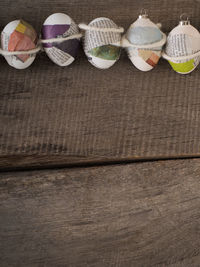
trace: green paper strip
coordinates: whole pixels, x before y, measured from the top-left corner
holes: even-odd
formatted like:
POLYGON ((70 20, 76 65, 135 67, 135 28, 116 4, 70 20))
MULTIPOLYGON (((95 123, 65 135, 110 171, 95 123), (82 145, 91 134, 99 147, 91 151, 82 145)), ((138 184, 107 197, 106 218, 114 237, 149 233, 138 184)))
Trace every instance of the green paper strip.
POLYGON ((93 56, 107 60, 117 60, 119 58, 120 54, 120 47, 119 47, 112 45, 106 45, 98 47, 92 49, 92 50, 89 51, 89 54, 93 56))
POLYGON ((176 63, 169 61, 170 64, 175 71, 181 73, 185 74, 191 72, 195 67, 194 59, 192 59, 188 61, 183 63, 176 63))

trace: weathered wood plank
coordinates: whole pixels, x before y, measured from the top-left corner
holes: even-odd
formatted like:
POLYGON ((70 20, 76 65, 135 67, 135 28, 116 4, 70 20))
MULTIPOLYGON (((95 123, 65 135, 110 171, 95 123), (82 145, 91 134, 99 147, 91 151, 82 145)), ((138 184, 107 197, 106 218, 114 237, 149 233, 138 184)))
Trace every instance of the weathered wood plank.
MULTIPOLYGON (((66 158, 66 164, 71 157, 77 163, 82 157, 86 162, 93 158, 115 158, 116 160, 124 158, 143 158, 178 157, 184 155, 200 155, 200 96, 199 69, 184 77, 173 72, 167 62, 162 60, 156 69, 148 73, 143 73, 135 69, 128 60, 127 56, 123 53, 120 61, 112 68, 106 71, 99 71, 90 65, 81 51, 78 60, 68 68, 61 68, 55 65, 44 55, 39 55, 34 63, 28 70, 18 71, 8 66, 4 59, 0 58, 1 72, 0 109, 0 155, 9 160, 9 155, 27 156, 36 155, 33 159, 33 165, 38 156, 62 155, 66 158)), ((137 17, 139 10, 143 7, 147 8, 156 22, 163 22, 164 30, 168 31, 176 25, 182 12, 186 12, 190 15, 194 26, 199 27, 199 20, 200 6, 199 1, 192 0, 170 1, 157 0, 149 1, 134 1, 130 0, 120 1, 93 1, 89 3, 85 0, 67 1, 59 0, 55 2, 50 0, 40 1, 27 0, 25 6, 24 1, 0 1, 0 23, 2 27, 11 20, 21 16, 39 30, 45 18, 53 12, 65 12, 72 16, 77 22, 88 21, 99 16, 107 16, 126 28, 137 17)), ((40 162, 38 157, 38 165, 46 163, 40 162)), ((10 166, 14 163, 9 161, 10 166)))
POLYGON ((125 165, 72 169, 67 169, 52 171, 37 171, 0 174, 0 256, 1 266, 87 266, 117 266, 121 267, 128 266, 171 266, 192 267, 199 266, 200 258, 200 183, 199 179, 200 167, 200 159, 188 160, 168 161, 149 163, 140 163, 132 165, 125 165))

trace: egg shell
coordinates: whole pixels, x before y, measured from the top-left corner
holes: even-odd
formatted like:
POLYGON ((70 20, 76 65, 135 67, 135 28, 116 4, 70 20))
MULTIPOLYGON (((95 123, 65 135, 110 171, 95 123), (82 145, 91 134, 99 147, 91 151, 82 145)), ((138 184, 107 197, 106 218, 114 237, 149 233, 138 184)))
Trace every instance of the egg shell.
MULTIPOLYGON (((136 45, 143 45, 152 44, 161 41, 163 37, 163 35, 157 25, 152 22, 149 18, 145 17, 139 17, 129 28, 125 36, 130 43, 136 45)), ((136 68, 142 71, 149 71, 153 69, 157 64, 161 56, 161 53, 162 47, 157 47, 149 49, 131 47, 131 46, 126 48, 129 58, 136 68)))
MULTIPOLYGON (((7 24, 3 30, 1 34, 1 46, 3 50, 10 51, 23 51, 30 50, 35 48, 37 43, 37 34, 36 32, 31 25, 22 20, 16 20, 7 24)), ((17 69, 24 69, 29 67, 33 62, 35 60, 36 54, 33 54, 29 55, 16 55, 4 56, 9 65, 17 69)))
MULTIPOLYGON (((165 51, 168 56, 174 57, 191 55, 199 51, 200 45, 200 34, 198 30, 191 25, 179 25, 173 29, 169 34, 167 40, 166 49, 165 51)), ((185 60, 178 60, 174 62, 170 61, 168 61, 172 67, 175 71, 181 74, 187 74, 193 71, 198 65, 200 61, 200 57, 198 56, 193 59, 185 60)))
MULTIPOLYGON (((121 51, 120 45, 121 41, 121 34, 118 32, 106 32, 90 30, 86 30, 85 34, 84 43, 84 50, 87 57, 90 63, 94 66, 100 69, 107 69, 114 65, 117 60, 119 59, 121 51)), ((97 18, 90 22, 89 25, 90 26, 101 28, 115 28, 117 29, 118 27, 113 21, 107 18, 101 17, 102 18, 97 18)))
MULTIPOLYGON (((42 39, 47 40, 47 39, 67 37, 72 35, 79 34, 79 30, 77 25, 76 24, 68 15, 61 13, 56 13, 51 15, 45 20, 45 21, 42 27, 42 39)), ((75 59, 77 55, 80 43, 80 39, 69 39, 71 40, 66 40, 61 42, 45 43, 43 43, 43 46, 46 53, 51 60, 56 64, 60 66, 67 66, 71 64, 75 59)))

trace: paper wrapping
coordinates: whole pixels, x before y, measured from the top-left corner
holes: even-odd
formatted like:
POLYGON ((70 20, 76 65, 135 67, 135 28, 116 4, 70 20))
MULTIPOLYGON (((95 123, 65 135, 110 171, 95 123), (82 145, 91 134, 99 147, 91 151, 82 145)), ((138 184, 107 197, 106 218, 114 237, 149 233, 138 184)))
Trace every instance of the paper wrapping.
MULTIPOLYGON (((168 36, 167 41, 166 47, 165 51, 167 55, 171 57, 175 57, 191 55, 199 51, 200 43, 200 35, 198 31, 191 25, 179 25, 172 30, 168 36)), ((186 60, 175 60, 175 62, 169 61, 170 64, 175 71, 182 74, 186 74, 192 72, 198 65, 200 61, 200 57, 199 56, 192 59, 186 60)))
MULTIPOLYGON (((42 39, 47 40, 47 39, 67 37, 80 33, 78 27, 75 23, 68 15, 61 13, 55 13, 57 14, 53 14, 46 19, 43 25, 42 30, 42 39)), ((80 41, 79 39, 72 39, 70 40, 66 40, 62 42, 44 43, 43 46, 46 53, 51 60, 56 64, 60 66, 66 66, 72 63, 76 57, 78 52, 80 41)))
MULTIPOLYGON (((25 51, 30 50, 35 48, 37 43, 37 34, 33 27, 29 24, 26 22, 22 20, 17 20, 10 22, 3 30, 1 34, 1 45, 4 50, 9 51, 25 51)), ((17 55, 5 56, 6 60, 7 60, 8 64, 18 69, 23 69, 28 67, 32 64, 34 60, 36 55, 32 54, 33 55, 17 55)))
MULTIPOLYGON (((150 19, 146 18, 138 18, 130 27, 126 34, 126 38, 131 44, 138 45, 142 45, 153 44, 162 40, 163 36, 162 33, 156 24, 153 23, 150 19)), ((137 68, 142 71, 148 71, 154 68, 157 64, 161 56, 162 48, 163 47, 153 47, 149 49, 132 47, 131 46, 126 48, 129 57, 132 62, 135 66, 137 68)))
MULTIPOLYGON (((91 30, 86 30, 85 34, 84 45, 84 49, 85 53, 88 58, 89 62, 96 67, 102 69, 106 69, 110 67, 119 59, 121 50, 120 45, 121 38, 121 34, 118 32, 107 32, 91 30)), ((111 20, 107 18, 98 18, 89 23, 89 26, 101 28, 113 28, 118 29, 118 26, 111 20)))

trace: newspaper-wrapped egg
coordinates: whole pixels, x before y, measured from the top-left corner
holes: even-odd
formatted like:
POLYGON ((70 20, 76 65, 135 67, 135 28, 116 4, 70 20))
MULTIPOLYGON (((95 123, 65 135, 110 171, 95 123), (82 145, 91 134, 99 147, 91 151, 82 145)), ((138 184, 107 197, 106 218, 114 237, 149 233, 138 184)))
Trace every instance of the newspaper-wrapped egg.
MULTIPOLYGON (((29 24, 22 20, 16 20, 7 24, 3 30, 1 34, 1 46, 3 50, 12 52, 15 51, 24 51, 31 50, 35 48, 36 48, 37 40, 37 34, 33 27, 29 24)), ((30 66, 33 62, 36 56, 36 54, 30 54, 32 55, 26 54, 28 55, 6 55, 5 58, 10 66, 11 66, 17 69, 24 69, 30 66)))
POLYGON ((200 61, 200 57, 199 56, 186 59, 178 59, 178 57, 180 57, 192 55, 196 53, 200 50, 200 34, 198 30, 191 25, 190 24, 189 20, 188 19, 184 21, 180 21, 179 25, 174 28, 169 34, 167 40, 167 42, 165 52, 168 57, 172 57, 173 59, 168 61, 174 70, 179 73, 183 74, 187 74, 193 71, 198 65, 200 61))
POLYGON ((121 40, 121 33, 123 29, 118 27, 113 21, 107 18, 100 17, 102 18, 97 18, 90 22, 87 29, 86 29, 84 41, 84 50, 87 57, 90 63, 96 67, 100 69, 108 69, 119 59, 121 50, 120 46, 121 40))
POLYGON ((67 66, 71 64, 75 59, 77 55, 80 42, 80 37, 76 37, 79 33, 78 27, 74 21, 67 15, 62 13, 56 13, 49 16, 45 21, 42 27, 42 40, 44 49, 49 58, 56 64, 60 66, 67 66), (76 38, 67 39, 67 37, 74 37, 76 38), (57 40, 52 41, 52 39, 59 39, 57 40))
POLYGON ((145 15, 140 15, 138 19, 130 26, 124 38, 129 41, 130 47, 128 44, 126 48, 129 57, 131 61, 135 66, 137 68, 142 71, 148 71, 154 68, 157 64, 161 56, 162 48, 165 42, 163 34, 157 25, 155 24, 149 19, 147 14, 143 14, 145 15), (150 48, 145 48, 148 44, 150 48))

